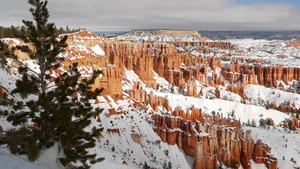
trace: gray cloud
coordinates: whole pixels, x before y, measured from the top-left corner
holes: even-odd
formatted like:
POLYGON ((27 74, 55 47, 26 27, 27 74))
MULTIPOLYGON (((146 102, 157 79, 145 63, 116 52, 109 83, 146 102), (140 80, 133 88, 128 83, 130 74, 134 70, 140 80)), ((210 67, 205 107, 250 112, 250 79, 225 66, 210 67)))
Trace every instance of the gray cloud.
MULTIPOLYGON (((68 26, 72 28, 86 28, 95 31, 118 30, 125 30, 145 28, 162 28, 179 29, 202 30, 299 30, 300 26, 300 12, 300 8, 295 6, 282 4, 265 4, 261 3, 250 5, 237 5, 234 0, 162 0, 90 0, 86 1, 78 0, 50 0, 48 6, 50 13, 50 21, 55 22, 57 26, 68 26)), ((1 20, 0 25, 4 26, 17 25, 22 25, 21 19, 32 19, 28 11, 29 7, 26 0, 0 0, 1 4, 0 9, 1 20)))

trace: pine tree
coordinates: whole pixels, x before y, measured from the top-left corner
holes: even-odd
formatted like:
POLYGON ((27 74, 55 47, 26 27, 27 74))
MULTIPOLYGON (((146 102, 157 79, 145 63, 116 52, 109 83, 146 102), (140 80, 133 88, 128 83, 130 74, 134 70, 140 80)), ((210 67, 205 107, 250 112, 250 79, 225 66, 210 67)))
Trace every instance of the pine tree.
POLYGON ((0 65, 2 66, 7 64, 7 62, 5 52, 7 49, 7 45, 5 44, 1 41, 0 42, 0 65))
POLYGON ((151 167, 146 163, 148 162, 144 162, 143 169, 150 169, 151 167))
POLYGON ((251 126, 254 127, 256 127, 256 121, 253 119, 251 122, 251 126))
POLYGON ((266 123, 265 120, 261 118, 259 121, 259 125, 261 128, 265 128, 266 127, 266 123))
MULTIPOLYGON (((26 46, 17 46, 16 48, 28 54, 32 60, 36 61, 39 67, 39 72, 35 71, 23 64, 18 71, 23 74, 22 78, 16 82, 16 87, 11 94, 18 95, 26 100, 20 101, 4 97, 1 102, 10 111, 2 112, 2 114, 8 114, 8 120, 14 125, 18 125, 27 126, 27 122, 32 121, 34 128, 23 127, 19 130, 11 130, 1 137, 0 143, 8 144, 13 154, 27 154, 29 160, 34 161, 38 158, 38 155, 41 150, 52 147, 57 142, 60 150, 63 150, 65 157, 58 160, 66 167, 79 168, 90 168, 89 164, 93 164, 101 161, 105 158, 96 158, 96 154, 89 154, 88 149, 95 147, 96 138, 99 137, 102 128, 94 128, 87 130, 91 123, 91 118, 94 118, 101 113, 102 109, 93 109, 90 100, 95 98, 100 95, 103 89, 95 89, 95 91, 91 91, 91 86, 102 71, 95 71, 92 77, 88 79, 80 79, 80 75, 77 62, 70 66, 68 71, 55 78, 51 76, 51 73, 60 67, 60 62, 64 60, 59 54, 64 51, 64 47, 67 47, 66 41, 68 36, 59 39, 56 35, 54 23, 48 23, 49 13, 47 7, 47 1, 35 0, 28 0, 28 3, 33 7, 29 9, 33 16, 35 22, 23 20, 24 25, 29 31, 29 37, 21 37, 27 44, 32 44, 33 48, 26 46), (20 136, 19 140, 9 139, 16 135, 20 136), (76 167, 72 164, 76 163, 76 167)), ((5 56, 17 59, 13 52, 8 51, 5 56)))

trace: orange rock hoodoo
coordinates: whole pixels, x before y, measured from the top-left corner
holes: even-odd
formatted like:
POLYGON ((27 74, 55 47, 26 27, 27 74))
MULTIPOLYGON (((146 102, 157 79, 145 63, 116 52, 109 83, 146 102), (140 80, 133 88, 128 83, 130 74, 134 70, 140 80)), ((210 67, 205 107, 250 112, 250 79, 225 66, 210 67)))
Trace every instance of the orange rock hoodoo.
POLYGON ((246 135, 243 131, 239 122, 224 118, 218 114, 214 117, 209 116, 205 116, 201 113, 201 109, 193 109, 191 115, 188 109, 186 113, 178 108, 171 114, 175 116, 167 116, 153 115, 153 119, 155 122, 155 126, 154 131, 161 137, 162 141, 172 145, 177 144, 179 148, 182 148, 187 155, 195 157, 194 158, 193 168, 198 169, 204 168, 205 169, 218 168, 218 162, 223 162, 227 167, 231 166, 233 162, 237 162, 236 165, 242 164, 243 168, 247 169, 251 168, 250 160, 252 159, 257 163, 265 163, 268 168, 276 169, 277 165, 277 160, 269 155, 271 149, 258 140, 256 144, 251 137, 251 130, 247 130, 246 135))
POLYGON ((244 89, 250 84, 260 84, 269 87, 276 86, 278 81, 282 80, 286 83, 294 79, 299 80, 300 76, 300 68, 285 68, 280 65, 276 66, 264 66, 258 63, 253 65, 243 64, 239 63, 237 59, 232 59, 231 65, 228 67, 222 65, 220 58, 211 57, 207 58, 200 57, 190 54, 180 54, 177 50, 173 48, 173 45, 184 48, 189 45, 204 46, 209 48, 196 48, 197 52, 212 53, 214 48, 236 50, 235 46, 229 43, 223 42, 167 42, 166 44, 154 43, 133 43, 129 41, 108 40, 96 35, 90 35, 85 32, 81 32, 80 35, 72 36, 67 40, 71 44, 78 43, 82 45, 100 45, 108 57, 91 58, 91 54, 82 54, 85 59, 76 59, 81 65, 98 65, 98 67, 107 67, 108 64, 114 64, 118 73, 124 74, 124 67, 128 70, 133 70, 148 87, 156 87, 156 81, 154 78, 154 72, 176 86, 183 88, 187 87, 188 90, 187 95, 197 97, 196 91, 192 81, 194 79, 200 82, 214 87, 218 85, 225 86, 225 80, 229 80, 230 84, 226 89, 244 97, 244 89), (221 75, 217 74, 216 68, 221 68, 221 75), (208 76, 208 71, 212 71, 211 79, 208 76), (85 36, 89 36, 94 37, 89 39, 85 36))
POLYGON ((300 46, 300 40, 299 39, 295 39, 292 43, 287 46, 290 47, 296 47, 300 46))
POLYGON ((143 90, 139 83, 137 82, 135 82, 133 89, 134 90, 130 90, 129 93, 130 97, 131 97, 142 103, 149 103, 156 113, 158 109, 158 106, 163 106, 167 112, 171 111, 171 107, 169 105, 169 100, 166 98, 157 96, 152 93, 154 92, 150 92, 150 94, 147 94, 147 92, 143 90))
POLYGON ((94 52, 93 47, 98 46, 99 50, 103 40, 107 40, 107 39, 92 33, 88 31, 80 31, 80 32, 68 35, 67 43, 69 47, 66 48, 66 52, 64 53, 65 57, 66 55, 64 63, 62 63, 63 67, 67 70, 69 65, 73 63, 78 62, 78 67, 85 67, 85 74, 89 74, 87 69, 91 68, 94 70, 98 70, 98 69, 102 70, 102 74, 96 79, 95 83, 92 87, 92 89, 99 88, 104 88, 103 95, 109 95, 122 94, 123 92, 121 85, 122 84, 121 75, 123 71, 121 67, 117 66, 120 64, 109 65, 110 61, 108 56, 100 55, 94 52))
POLYGON ((281 80, 286 83, 286 84, 294 79, 296 80, 300 80, 300 68, 288 67, 282 67, 282 65, 272 66, 267 66, 260 64, 256 64, 252 65, 244 64, 239 63, 238 60, 232 59, 231 64, 229 67, 222 67, 222 74, 225 78, 227 80, 233 83, 235 83, 240 80, 245 88, 248 84, 263 85, 267 87, 276 87, 277 83, 277 81, 281 81, 281 80))
POLYGON ((223 115, 218 113, 214 117, 203 114, 201 109, 195 108, 191 110, 188 108, 186 112, 178 107, 173 112, 168 105, 168 99, 155 96, 151 93, 148 95, 137 82, 132 89, 129 96, 133 97, 139 101, 148 101, 155 111, 157 111, 157 106, 163 106, 171 112, 171 116, 162 116, 158 114, 151 115, 154 122, 154 131, 159 135, 163 142, 165 142, 171 145, 177 144, 179 148, 182 148, 187 155, 194 157, 193 168, 197 169, 202 168, 210 169, 211 168, 218 168, 218 162, 222 162, 229 168, 235 161, 237 165, 241 164, 246 169, 251 168, 250 160, 252 159, 257 163, 265 163, 268 168, 275 169, 277 166, 277 160, 269 155, 271 148, 264 144, 259 139, 256 144, 251 137, 251 131, 249 130, 245 133, 242 131, 240 122, 236 121, 232 121, 228 118, 223 118, 223 115))

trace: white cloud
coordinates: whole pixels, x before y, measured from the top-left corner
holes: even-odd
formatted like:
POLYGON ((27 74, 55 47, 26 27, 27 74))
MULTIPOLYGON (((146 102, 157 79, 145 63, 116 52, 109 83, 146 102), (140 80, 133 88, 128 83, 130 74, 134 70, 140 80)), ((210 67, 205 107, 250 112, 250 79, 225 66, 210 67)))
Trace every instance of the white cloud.
MULTIPOLYGON (((77 0, 63 0, 59 1, 50 1, 48 6, 50 13, 50 19, 59 26, 64 26, 68 25, 73 28, 83 27, 92 30, 126 30, 144 28, 165 28, 203 30, 296 30, 300 28, 300 18, 298 17, 300 13, 300 8, 291 5, 279 4, 269 4, 237 5, 234 0, 162 0, 91 0, 87 1, 77 0)), ((28 11, 29 6, 25 1, 15 0, 11 0, 1 3, 0 12, 0 16, 7 16, 0 20, 0 25, 7 26, 21 24, 21 19, 31 19, 30 15, 28 11)))

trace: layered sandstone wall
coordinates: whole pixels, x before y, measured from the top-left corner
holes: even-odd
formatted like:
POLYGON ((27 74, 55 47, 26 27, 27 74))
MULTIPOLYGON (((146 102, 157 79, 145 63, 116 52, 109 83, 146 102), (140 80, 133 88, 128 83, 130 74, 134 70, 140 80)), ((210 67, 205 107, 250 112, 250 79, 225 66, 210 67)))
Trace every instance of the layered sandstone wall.
POLYGON ((253 84, 257 85, 258 84, 263 85, 267 87, 276 87, 277 83, 277 81, 281 81, 281 80, 285 83, 291 82, 293 80, 300 80, 300 68, 294 67, 284 67, 281 65, 275 65, 277 66, 272 65, 270 66, 264 65, 260 63, 256 63, 251 65, 247 64, 243 64, 238 61, 239 60, 233 59, 232 58, 231 65, 228 67, 222 67, 222 74, 225 78, 225 79, 230 81, 231 82, 236 83, 237 81, 241 81, 244 85, 253 84))
POLYGON ((251 132, 249 129, 245 134, 242 129, 239 122, 224 118, 219 115, 212 117, 204 116, 199 109, 193 109, 191 115, 189 111, 185 113, 178 109, 174 111, 174 116, 167 116, 153 115, 154 125, 155 126, 154 131, 161 137, 162 141, 172 145, 177 144, 179 148, 182 148, 187 155, 194 157, 193 168, 197 169, 202 168, 207 169, 214 168, 218 168, 218 162, 223 162, 228 167, 232 167, 233 163, 237 168, 241 164, 246 169, 252 168, 251 167, 250 159, 254 160, 257 164, 265 163, 268 168, 276 169, 277 165, 277 160, 269 155, 271 148, 264 144, 259 139, 256 144, 251 137, 251 132))
POLYGON ((92 87, 92 89, 99 88, 104 88, 103 92, 101 93, 104 95, 118 95, 123 93, 123 91, 121 87, 122 81, 121 76, 120 69, 117 69, 115 65, 110 65, 106 68, 102 68, 102 73, 100 77, 96 78, 95 83, 92 87))
POLYGON ((158 111, 158 107, 162 106, 163 107, 164 107, 167 112, 169 112, 171 111, 171 107, 169 105, 169 101, 167 98, 154 95, 155 94, 151 91, 148 95, 146 91, 142 89, 141 85, 137 82, 135 82, 132 90, 129 91, 129 96, 134 99, 142 103, 150 104, 150 105, 156 113, 158 111))

